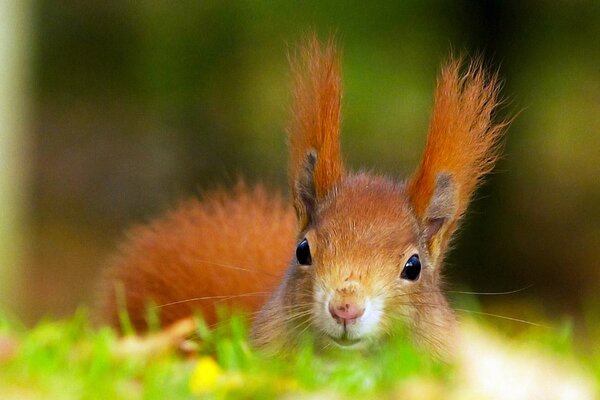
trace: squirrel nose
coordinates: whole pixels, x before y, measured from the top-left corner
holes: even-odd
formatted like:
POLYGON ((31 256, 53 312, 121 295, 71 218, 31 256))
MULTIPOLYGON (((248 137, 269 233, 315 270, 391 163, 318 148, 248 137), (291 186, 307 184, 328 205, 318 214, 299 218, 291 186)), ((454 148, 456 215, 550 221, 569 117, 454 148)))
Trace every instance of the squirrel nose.
POLYGON ((349 302, 343 302, 339 303, 329 303, 329 311, 333 318, 340 324, 351 324, 355 323, 357 319, 361 317, 364 313, 364 306, 349 302))

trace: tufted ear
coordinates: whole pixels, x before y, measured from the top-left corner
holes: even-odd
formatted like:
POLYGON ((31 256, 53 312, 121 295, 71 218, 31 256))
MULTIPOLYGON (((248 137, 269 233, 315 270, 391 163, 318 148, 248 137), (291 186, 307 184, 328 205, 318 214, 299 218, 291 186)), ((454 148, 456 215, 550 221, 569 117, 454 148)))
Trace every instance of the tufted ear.
POLYGON ((294 81, 292 114, 288 134, 288 143, 290 155, 289 178, 301 232, 310 224, 316 206, 343 177, 344 171, 339 144, 340 124, 341 83, 339 58, 332 39, 325 45, 321 45, 315 35, 311 35, 290 58, 291 69, 294 81))
POLYGON ((419 166, 408 183, 408 192, 414 208, 423 228, 423 233, 435 263, 442 257, 450 239, 464 213, 473 194, 484 175, 491 171, 498 157, 498 146, 508 121, 493 123, 493 115, 499 104, 498 96, 499 84, 496 76, 486 74, 479 61, 471 62, 464 74, 460 73, 462 62, 458 60, 451 60, 442 70, 437 85, 432 115, 424 154, 419 166))
POLYGON ((429 205, 422 218, 423 234, 431 252, 435 259, 443 252, 449 239, 457 219, 456 216, 458 203, 457 188, 451 175, 443 172, 437 175, 434 188, 429 205))
POLYGON ((315 170, 317 158, 316 152, 310 150, 306 155, 303 166, 297 175, 296 179, 293 183, 294 203, 298 219, 300 223, 300 231, 304 231, 311 221, 318 203, 315 181, 315 170))

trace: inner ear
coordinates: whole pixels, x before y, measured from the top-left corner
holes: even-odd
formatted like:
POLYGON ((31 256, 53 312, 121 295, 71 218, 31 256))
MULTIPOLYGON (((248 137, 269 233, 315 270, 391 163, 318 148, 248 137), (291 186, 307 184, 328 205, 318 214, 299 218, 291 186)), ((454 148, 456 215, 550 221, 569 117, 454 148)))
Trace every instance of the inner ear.
POLYGON ((434 191, 425 215, 425 236, 428 242, 434 237, 447 222, 454 220, 457 209, 457 189, 451 174, 445 173, 439 173, 436 177, 434 191))
POLYGON ((296 193, 295 206, 296 212, 300 226, 300 230, 302 231, 306 229, 312 220, 316 207, 317 202, 315 182, 314 178, 317 155, 315 151, 308 151, 305 157, 302 170, 295 184, 296 193))

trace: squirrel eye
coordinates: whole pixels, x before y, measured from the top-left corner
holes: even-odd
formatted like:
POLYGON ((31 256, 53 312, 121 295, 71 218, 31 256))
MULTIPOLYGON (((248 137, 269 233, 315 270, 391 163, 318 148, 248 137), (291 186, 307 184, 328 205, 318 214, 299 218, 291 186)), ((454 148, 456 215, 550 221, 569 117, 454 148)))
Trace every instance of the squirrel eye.
POLYGON ((312 263, 312 259, 308 242, 305 238, 299 244, 297 247, 296 252, 296 256, 299 263, 303 265, 311 265, 312 263))
POLYGON ((421 264, 418 255, 414 254, 409 258, 404 267, 401 273, 400 277, 407 280, 414 281, 418 279, 420 275, 421 269, 421 264))

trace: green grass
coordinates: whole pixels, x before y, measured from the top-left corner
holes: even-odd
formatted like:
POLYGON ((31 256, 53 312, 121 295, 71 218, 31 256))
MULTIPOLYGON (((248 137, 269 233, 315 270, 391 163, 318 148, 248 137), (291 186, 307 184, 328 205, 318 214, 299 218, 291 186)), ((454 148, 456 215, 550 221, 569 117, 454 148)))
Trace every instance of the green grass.
MULTIPOLYGON (((270 398, 282 396, 307 396, 343 398, 414 398, 412 394, 417 386, 420 398, 444 398, 445 391, 457 389, 456 368, 429 360, 401 336, 368 354, 360 352, 334 352, 317 356, 309 344, 300 347, 295 355, 283 359, 270 357, 252 349, 247 340, 247 323, 241 315, 228 318, 214 331, 199 323, 197 333, 199 346, 191 356, 174 351, 160 353, 142 352, 123 355, 116 351, 119 341, 114 331, 105 328, 96 330, 91 327, 86 313, 83 309, 69 319, 43 322, 28 330, 0 315, 0 398, 32 399, 115 399, 270 398)), ((564 329, 552 330, 528 327, 519 337, 519 341, 532 341, 554 355, 576 357, 600 378, 600 353, 581 357, 574 348, 571 331, 566 324, 564 329)))

